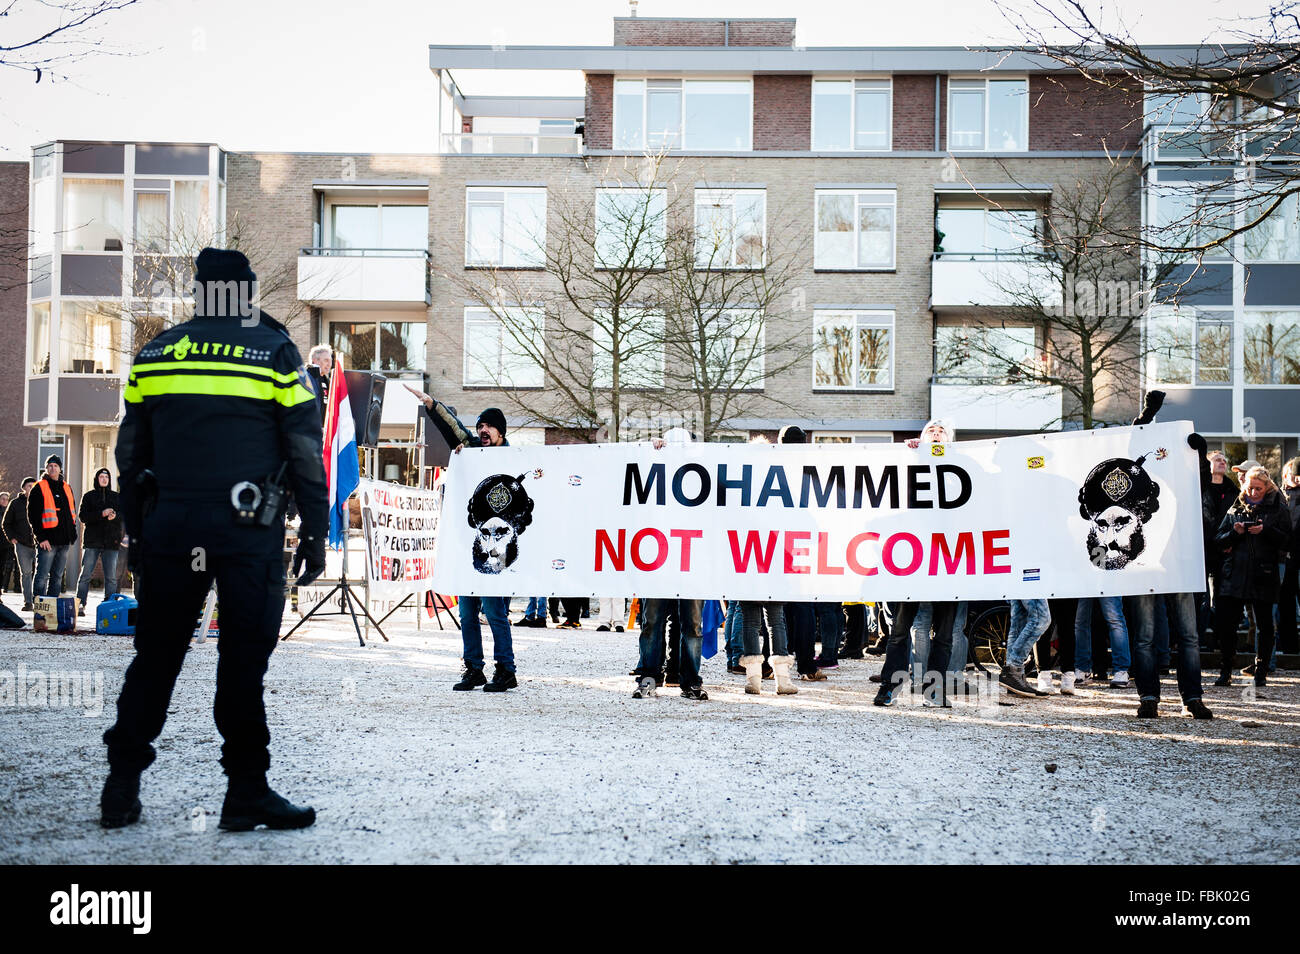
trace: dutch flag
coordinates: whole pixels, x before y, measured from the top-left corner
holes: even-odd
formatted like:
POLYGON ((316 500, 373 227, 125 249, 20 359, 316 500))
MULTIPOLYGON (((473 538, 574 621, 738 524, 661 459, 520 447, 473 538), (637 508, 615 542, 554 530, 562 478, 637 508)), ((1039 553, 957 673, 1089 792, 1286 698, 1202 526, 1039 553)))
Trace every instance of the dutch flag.
POLYGON ((343 545, 349 523, 347 500, 359 485, 360 476, 355 428, 347 393, 347 386, 340 357, 335 362, 330 379, 324 441, 324 465, 329 491, 330 517, 329 544, 336 547, 343 545))

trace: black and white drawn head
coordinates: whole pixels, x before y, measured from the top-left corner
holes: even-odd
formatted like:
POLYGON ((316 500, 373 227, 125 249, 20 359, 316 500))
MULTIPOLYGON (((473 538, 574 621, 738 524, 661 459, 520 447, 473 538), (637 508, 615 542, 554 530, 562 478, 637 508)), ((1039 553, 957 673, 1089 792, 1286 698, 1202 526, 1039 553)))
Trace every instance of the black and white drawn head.
POLYGON ((475 490, 467 506, 469 525, 477 531, 472 546, 473 565, 478 572, 497 575, 514 563, 518 555, 518 538, 531 523, 534 504, 522 485, 523 476, 517 477, 500 474, 485 478, 475 490))
POLYGON ((1094 467, 1085 480, 1078 494, 1080 516, 1090 523, 1086 543, 1090 560, 1095 566, 1108 570, 1123 569, 1139 558, 1146 547, 1144 526, 1159 509, 1159 486, 1147 473, 1143 466, 1146 454, 1134 460, 1125 458, 1108 459, 1094 467))

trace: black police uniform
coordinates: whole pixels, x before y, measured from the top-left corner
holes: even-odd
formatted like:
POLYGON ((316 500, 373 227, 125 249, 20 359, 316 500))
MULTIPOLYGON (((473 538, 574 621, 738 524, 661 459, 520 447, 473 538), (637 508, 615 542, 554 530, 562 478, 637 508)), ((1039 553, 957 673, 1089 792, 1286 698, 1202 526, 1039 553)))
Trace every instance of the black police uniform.
POLYGON ((284 483, 297 501, 303 537, 323 541, 328 529, 327 491, 322 458, 322 435, 314 394, 303 373, 301 355, 282 325, 262 312, 256 323, 235 317, 199 317, 163 332, 137 353, 125 392, 125 413, 116 448, 128 534, 138 546, 136 657, 129 666, 118 702, 118 721, 104 734, 112 775, 137 775, 155 759, 152 743, 163 727, 171 693, 213 579, 219 591, 221 629, 214 716, 224 740, 221 762, 234 787, 237 779, 262 779, 269 764, 269 736, 263 703, 263 677, 279 632, 284 605, 283 507, 269 526, 237 525, 231 501, 232 487, 244 480, 262 485, 286 463, 284 483), (156 477, 156 503, 141 505, 137 477, 149 469, 156 477))

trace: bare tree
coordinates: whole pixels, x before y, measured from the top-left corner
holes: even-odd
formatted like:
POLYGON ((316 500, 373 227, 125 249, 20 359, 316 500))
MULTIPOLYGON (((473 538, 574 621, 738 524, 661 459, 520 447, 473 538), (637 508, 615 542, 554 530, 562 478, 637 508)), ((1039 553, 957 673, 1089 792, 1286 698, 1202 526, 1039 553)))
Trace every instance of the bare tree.
POLYGON ((548 427, 566 430, 581 440, 621 440, 631 419, 657 419, 672 406, 664 387, 665 333, 661 278, 668 264, 669 230, 679 211, 672 173, 663 154, 611 161, 594 199, 590 180, 576 171, 562 188, 548 190, 546 220, 502 238, 505 251, 484 256, 481 249, 467 248, 468 265, 486 257, 526 263, 525 269, 496 264, 451 271, 446 277, 500 326, 500 358, 481 361, 479 370, 526 414, 548 427), (541 395, 519 383, 543 375, 546 392, 541 395))
POLYGON ((1273 4, 1265 16, 1235 17, 1219 31, 1223 38, 1189 48, 1141 45, 1101 3, 1078 0, 1036 0, 1028 5, 998 2, 999 11, 1035 52, 1085 78, 1093 88, 1145 96, 1143 146, 1148 155, 1224 164, 1237 172, 1224 178, 1184 181, 1157 197, 1160 218, 1134 230, 1134 242, 1162 257, 1230 253, 1235 236, 1250 232, 1285 206, 1293 215, 1300 173, 1292 164, 1270 162, 1292 157, 1300 147, 1300 1, 1286 0, 1273 4))
POLYGON ((0 5, 0 22, 6 26, 0 30, 0 67, 31 73, 38 84, 43 79, 67 78, 60 70, 91 55, 119 54, 123 51, 110 49, 96 32, 107 17, 135 4, 136 0, 8 0, 0 5))
POLYGON ((693 408, 701 440, 710 440, 733 420, 786 405, 764 390, 765 380, 779 375, 806 360, 812 350, 796 285, 808 265, 809 243, 799 223, 768 213, 763 193, 706 191, 696 199, 693 225, 672 230, 662 292, 667 360, 666 387, 674 394, 674 405, 693 408))
MULTIPOLYGON (((939 326, 936 339, 936 378, 977 383, 996 377, 1000 383, 1028 388, 1061 387, 1063 396, 1062 421, 1088 428, 1129 418, 1129 399, 1138 393, 1138 378, 1144 346, 1140 327, 1148 305, 1147 287, 1141 281, 1140 250, 1132 235, 1138 208, 1138 177, 1134 161, 1118 159, 1096 174, 1057 184, 1049 210, 1037 231, 1025 235, 1025 248, 988 272, 999 298, 1010 303, 997 320, 964 327, 939 326)), ((994 209, 1004 209, 996 196, 984 196, 994 209)))

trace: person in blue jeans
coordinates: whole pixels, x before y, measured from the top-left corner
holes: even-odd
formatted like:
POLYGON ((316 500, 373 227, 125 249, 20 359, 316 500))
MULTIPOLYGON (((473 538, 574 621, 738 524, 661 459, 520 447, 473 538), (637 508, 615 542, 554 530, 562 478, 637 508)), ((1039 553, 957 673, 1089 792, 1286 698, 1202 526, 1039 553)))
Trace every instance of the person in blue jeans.
POLYGON ((643 599, 641 606, 640 654, 637 668, 638 682, 633 698, 650 698, 654 696, 656 687, 664 682, 665 629, 669 613, 675 609, 676 627, 675 637, 679 640, 677 679, 682 697, 698 701, 706 701, 709 697, 702 687, 700 672, 702 648, 701 620, 702 614, 702 601, 685 599, 643 599))
POLYGON ((1075 623, 1075 685, 1083 685, 1089 680, 1092 668, 1092 620, 1094 603, 1098 604, 1108 627, 1113 668, 1112 685, 1119 687, 1127 686, 1130 661, 1129 636, 1123 611, 1122 598, 1117 596, 1082 598, 1078 601, 1075 623))
POLYGON ((102 563, 104 579, 104 599, 108 601, 118 590, 117 562, 123 536, 123 524, 118 496, 111 488, 111 472, 106 468, 100 468, 94 476, 92 489, 83 496, 79 512, 80 521, 83 527, 81 574, 77 585, 78 615, 86 615, 85 603, 89 592, 90 581, 97 561, 102 563))
POLYGON ((1010 603, 1010 624, 1006 653, 1006 662, 999 677, 1000 684, 1009 692, 1015 695, 1033 698, 1048 694, 1029 684, 1024 673, 1025 663, 1039 638, 1049 628, 1051 621, 1050 611, 1047 601, 1042 599, 1026 600, 1012 599, 1010 603))
POLYGON ((547 603, 547 597, 533 597, 528 600, 524 616, 516 625, 528 627, 546 627, 547 603))
POLYGON ((743 632, 739 600, 732 599, 728 601, 724 625, 724 638, 728 673, 743 673, 744 669, 740 664, 740 659, 743 654, 743 632))
POLYGON ((486 692, 500 692, 517 686, 507 597, 492 597, 460 596, 458 606, 460 616, 465 670, 460 681, 453 686, 453 690, 466 691, 482 686, 486 692), (481 628, 479 618, 480 610, 486 618, 493 637, 495 669, 493 680, 489 683, 483 675, 484 657, 481 628))
POLYGON ((769 661, 774 673, 778 695, 797 694, 797 690, 790 678, 790 667, 793 660, 788 651, 784 603, 778 602, 742 601, 740 605, 744 649, 745 653, 740 660, 746 675, 746 694, 760 694, 763 675, 762 632, 764 622, 771 639, 771 655, 769 661))
POLYGON ((1155 618, 1162 604, 1168 619, 1171 648, 1176 644, 1177 676, 1179 691, 1186 709, 1195 719, 1211 719, 1212 714, 1202 701, 1202 677, 1197 624, 1197 597, 1190 593, 1129 596, 1124 601, 1133 622, 1133 672, 1139 695, 1138 718, 1157 718, 1161 690, 1155 641, 1155 618))

